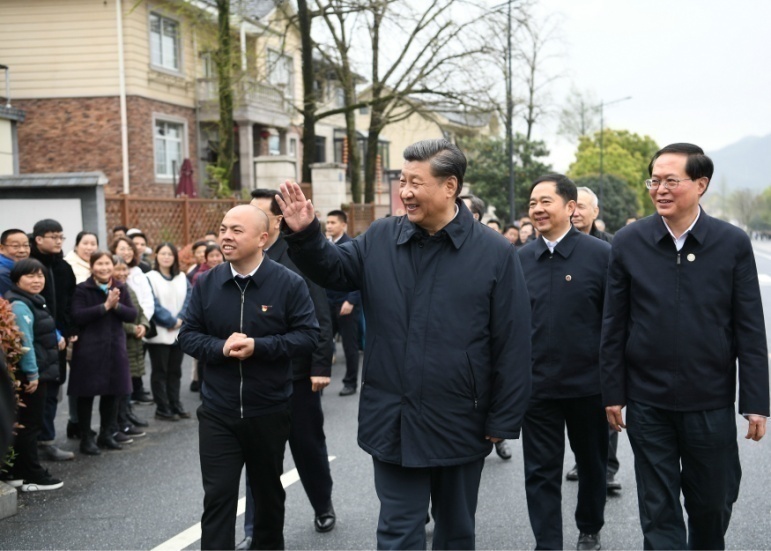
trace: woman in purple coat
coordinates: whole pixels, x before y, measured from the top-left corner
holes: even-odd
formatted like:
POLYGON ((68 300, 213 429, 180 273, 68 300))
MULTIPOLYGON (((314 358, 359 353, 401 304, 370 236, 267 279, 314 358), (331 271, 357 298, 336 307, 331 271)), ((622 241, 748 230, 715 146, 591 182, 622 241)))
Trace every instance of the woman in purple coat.
POLYGON ((114 266, 111 253, 103 251, 98 251, 92 254, 90 261, 92 277, 77 286, 72 302, 72 317, 79 330, 78 338, 74 345, 68 394, 78 397, 77 407, 81 437, 80 451, 86 455, 99 455, 99 447, 110 449, 123 449, 112 436, 111 427, 116 423, 117 407, 117 396, 130 394, 132 389, 123 323, 136 319, 137 311, 123 285, 112 279, 114 266), (90 427, 94 396, 100 396, 100 432, 96 441, 90 427))

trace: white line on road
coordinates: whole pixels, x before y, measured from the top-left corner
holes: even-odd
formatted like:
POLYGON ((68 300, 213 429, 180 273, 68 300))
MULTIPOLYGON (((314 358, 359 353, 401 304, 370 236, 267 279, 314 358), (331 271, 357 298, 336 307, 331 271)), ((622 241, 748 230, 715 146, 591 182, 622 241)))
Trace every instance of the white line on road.
MULTIPOLYGON (((201 539, 201 525, 200 522, 187 529, 152 549, 152 551, 179 551, 189 546, 195 542, 201 539)), ((292 469, 281 476, 282 487, 286 488, 300 480, 297 469, 292 469)), ((238 500, 237 509, 237 516, 242 515, 245 511, 245 497, 238 500)), ((330 462, 337 458, 334 456, 329 456, 330 462)))

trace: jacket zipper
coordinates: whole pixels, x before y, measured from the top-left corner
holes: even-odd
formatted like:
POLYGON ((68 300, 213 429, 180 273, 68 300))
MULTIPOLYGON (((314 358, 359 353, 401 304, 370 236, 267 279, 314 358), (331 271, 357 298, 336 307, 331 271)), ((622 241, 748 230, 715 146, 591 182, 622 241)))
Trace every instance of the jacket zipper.
MULTIPOLYGON (((679 316, 680 298, 681 258, 681 252, 678 250, 677 255, 676 265, 677 263, 676 272, 676 321, 675 330, 679 332, 679 316)), ((679 358, 676 354, 675 361, 675 381, 677 382, 679 374, 679 358)))
MULTIPOLYGON (((243 395, 243 367, 242 360, 239 359, 239 371, 240 379, 239 392, 240 414, 242 420, 244 418, 243 395)), ((240 313, 239 332, 244 333, 243 323, 244 315, 245 292, 248 287, 249 280, 247 282, 243 289, 241 289, 241 300, 240 313)))

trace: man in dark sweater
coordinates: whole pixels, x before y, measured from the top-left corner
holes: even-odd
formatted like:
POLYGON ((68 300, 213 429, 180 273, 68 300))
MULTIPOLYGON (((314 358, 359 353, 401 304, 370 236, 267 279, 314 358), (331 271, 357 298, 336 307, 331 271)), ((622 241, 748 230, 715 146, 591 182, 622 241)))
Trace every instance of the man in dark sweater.
MULTIPOLYGON (((62 249, 65 238, 61 224, 57 220, 45 219, 34 224, 32 235, 30 256, 40 261, 46 268, 46 284, 41 294, 45 299, 46 303, 56 322, 56 328, 70 343, 77 339, 76 332, 70 313, 70 302, 76 288, 76 279, 71 267, 64 259, 62 249)), ((60 449, 53 444, 56 436, 54 424, 57 410, 59 389, 66 379, 67 369, 66 350, 60 350, 58 380, 41 382, 46 385, 46 399, 42 429, 38 437, 40 458, 55 461, 70 460, 74 458, 74 453, 60 449)))

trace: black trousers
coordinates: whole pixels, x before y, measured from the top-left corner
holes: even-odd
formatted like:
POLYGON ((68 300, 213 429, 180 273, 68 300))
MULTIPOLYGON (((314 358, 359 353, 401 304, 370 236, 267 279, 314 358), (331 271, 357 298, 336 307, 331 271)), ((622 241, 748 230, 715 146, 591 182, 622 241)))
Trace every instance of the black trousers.
POLYGON ((148 344, 148 352, 151 363, 151 392, 158 409, 165 412, 175 412, 182 409, 180 401, 180 390, 182 370, 181 368, 184 355, 178 343, 172 345, 158 344, 148 344))
POLYGON ((340 315, 340 310, 342 303, 336 304, 330 303, 330 309, 333 325, 333 335, 340 334, 344 351, 346 366, 346 371, 343 381, 344 386, 356 387, 358 379, 359 351, 359 338, 360 306, 356 304, 351 313, 346 315, 340 315))
MULTIPOLYGON (((108 432, 112 433, 117 425, 117 416, 118 404, 116 395, 102 395, 99 400, 100 422, 100 430, 103 432, 108 432)), ((87 397, 79 396, 77 400, 78 419, 79 429, 82 436, 88 434, 91 429, 91 425, 93 405, 95 397, 91 396, 87 397)))
MULTIPOLYGON (((39 463, 37 439, 42 427, 46 396, 47 385, 39 383, 36 391, 31 394, 22 391, 21 400, 26 407, 19 407, 17 411, 17 422, 24 428, 16 428, 13 446, 14 450, 18 454, 11 469, 14 478, 36 480, 45 472, 39 463)), ((17 377, 23 385, 29 383, 23 373, 17 372, 17 377)))
POLYGON ((241 471, 246 466, 255 503, 252 549, 284 549, 283 533, 285 492, 280 479, 285 448, 289 433, 290 415, 288 410, 261 416, 242 419, 221 414, 201 406, 197 412, 199 423, 199 450, 204 494, 204 510, 201 521, 202 534, 201 549, 235 549, 235 523, 241 471))
POLYGON ((741 477, 734 406, 709 411, 679 412, 665 410, 630 400, 627 405, 628 436, 634 453, 639 507, 645 549, 725 549, 724 537, 730 521, 733 503, 737 500, 741 477), (680 498, 681 490, 688 518, 687 538, 680 498))
MULTIPOLYGON (((316 515, 326 512, 332 506, 331 496, 333 483, 330 468, 323 424, 324 420, 320 392, 313 392, 310 377, 293 381, 293 394, 291 400, 291 421, 289 437, 289 446, 303 487, 316 515)), ((244 519, 244 531, 246 536, 253 536, 254 502, 250 487, 250 480, 247 472, 246 481, 246 507, 244 519)))
POLYGON ((445 467, 411 468, 383 462, 373 458, 375 487, 380 503, 380 510, 377 532, 377 549, 393 549, 424 550, 426 546, 425 523, 430 500, 431 514, 435 522, 433 537, 433 549, 475 549, 475 514, 477 506, 479 484, 484 464, 484 458, 466 464, 445 467))
POLYGON ((606 498, 606 476, 608 445, 607 421, 600 394, 588 397, 565 399, 531 399, 524 419, 522 435, 526 494, 530 521, 536 541, 536 549, 563 549, 561 489, 565 447, 565 426, 578 468, 578 493, 575 514, 576 525, 581 532, 598 533, 604 524, 604 510, 606 498))

